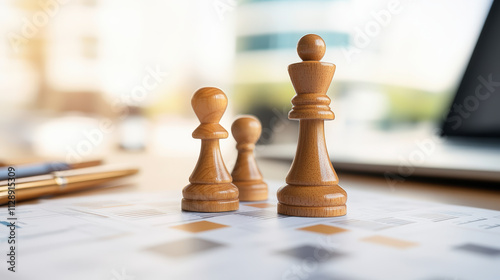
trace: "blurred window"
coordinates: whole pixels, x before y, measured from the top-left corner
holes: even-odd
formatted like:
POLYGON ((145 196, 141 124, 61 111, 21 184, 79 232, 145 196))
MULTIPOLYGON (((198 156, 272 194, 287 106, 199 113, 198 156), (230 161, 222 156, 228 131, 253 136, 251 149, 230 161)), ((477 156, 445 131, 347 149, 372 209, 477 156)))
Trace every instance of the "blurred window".
MULTIPOLYGON (((237 39, 237 50, 240 51, 268 50, 279 49, 295 49, 297 44, 297 38, 303 37, 303 32, 291 32, 289 33, 263 34, 256 35, 242 36, 237 39)), ((348 47, 350 38, 348 33, 340 32, 318 32, 317 33, 322 35, 322 37, 328 45, 330 47, 348 47)))

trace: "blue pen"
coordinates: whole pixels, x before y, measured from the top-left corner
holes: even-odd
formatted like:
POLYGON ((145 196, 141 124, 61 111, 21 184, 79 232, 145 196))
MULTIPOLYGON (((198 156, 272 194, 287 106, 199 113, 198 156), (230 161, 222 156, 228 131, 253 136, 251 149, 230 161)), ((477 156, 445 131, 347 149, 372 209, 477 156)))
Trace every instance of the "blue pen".
MULTIPOLYGON (((33 176, 42 175, 57 171, 61 171, 68 170, 72 168, 70 164, 62 162, 47 162, 45 163, 33 164, 25 165, 11 166, 15 168, 15 177, 20 178, 33 176)), ((9 179, 8 173, 9 175, 9 167, 2 167, 0 170, 0 181, 9 179)))

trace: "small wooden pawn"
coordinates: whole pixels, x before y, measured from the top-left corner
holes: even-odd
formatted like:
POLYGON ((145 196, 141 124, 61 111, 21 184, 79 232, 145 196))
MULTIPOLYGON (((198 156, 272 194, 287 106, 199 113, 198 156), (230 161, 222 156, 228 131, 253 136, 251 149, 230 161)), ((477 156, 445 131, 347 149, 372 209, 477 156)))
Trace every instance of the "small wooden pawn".
POLYGON ((228 138, 228 132, 218 123, 226 110, 228 101, 226 96, 220 89, 211 87, 198 89, 193 96, 191 102, 193 109, 201 123, 192 134, 192 138, 201 139, 201 149, 197 164, 189 179, 190 184, 183 189, 182 210, 200 212, 218 212, 233 211, 239 209, 238 190, 232 183, 232 178, 225 165, 220 152, 219 139, 228 138))
POLYGON ((267 200, 268 196, 268 186, 264 181, 256 162, 254 154, 255 144, 260 137, 262 129, 260 121, 254 116, 247 115, 238 118, 233 123, 231 129, 233 136, 237 143, 236 147, 238 151, 238 156, 233 170, 231 174, 233 178, 233 183, 239 188, 239 201, 256 201, 267 200))

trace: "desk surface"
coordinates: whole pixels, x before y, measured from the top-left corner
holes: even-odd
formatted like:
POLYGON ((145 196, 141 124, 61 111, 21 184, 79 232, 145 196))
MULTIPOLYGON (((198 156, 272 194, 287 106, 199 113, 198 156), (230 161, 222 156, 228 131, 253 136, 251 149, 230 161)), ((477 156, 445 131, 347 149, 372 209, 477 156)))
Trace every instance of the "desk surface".
MULTIPOLYGON (((341 185, 348 193, 350 189, 359 190, 375 191, 387 195, 451 204, 489 209, 500 210, 500 191, 485 187, 480 183, 464 183, 460 184, 442 181, 438 182, 417 180, 410 178, 392 185, 382 176, 346 173, 338 171, 341 185)), ((130 163, 140 167, 141 172, 134 180, 125 180, 129 182, 133 181, 135 184, 128 184, 119 188, 103 189, 96 189, 89 192, 99 194, 129 191, 151 191, 174 190, 181 191, 184 186, 188 184, 188 179, 196 163, 197 158, 174 158, 153 156, 148 154, 120 153, 107 158, 107 163, 130 163)), ((292 162, 258 159, 258 163, 265 180, 284 181, 292 162)), ((229 169, 233 166, 234 162, 226 160, 226 165, 229 169)), ((89 193, 88 192, 68 195, 73 196, 89 193)))

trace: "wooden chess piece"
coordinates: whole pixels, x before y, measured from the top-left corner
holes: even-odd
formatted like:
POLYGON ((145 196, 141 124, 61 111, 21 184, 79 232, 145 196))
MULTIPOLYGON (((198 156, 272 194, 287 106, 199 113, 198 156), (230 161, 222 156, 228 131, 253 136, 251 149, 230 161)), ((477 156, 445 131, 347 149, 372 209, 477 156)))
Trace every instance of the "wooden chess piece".
POLYGON ((347 194, 338 184, 339 180, 330 160, 325 141, 324 128, 324 120, 334 120, 334 115, 329 106, 331 100, 326 94, 333 77, 336 68, 335 64, 318 61, 323 57, 326 47, 322 37, 310 33, 300 39, 297 46, 297 50, 302 62, 289 65, 288 70, 292 83, 297 94, 292 100, 293 107, 289 114, 289 119, 298 119, 300 128, 297 150, 290 170, 286 178, 287 185, 278 190, 278 213, 293 216, 318 217, 328 217, 346 215, 347 194))
POLYGON ((233 211, 239 209, 238 190, 232 183, 232 178, 225 165, 220 152, 219 139, 228 138, 228 133, 219 123, 227 107, 227 97, 219 88, 208 87, 200 89, 194 93, 191 102, 193 109, 201 123, 192 134, 192 138, 201 139, 201 149, 197 164, 189 179, 190 184, 183 189, 182 210, 201 212, 216 212, 233 211))
POLYGON ((268 186, 264 181, 256 162, 254 155, 255 144, 260 137, 262 129, 260 121, 254 117, 249 115, 247 116, 242 116, 233 122, 231 128, 232 134, 237 143, 236 147, 238 151, 238 156, 233 170, 231 174, 233 178, 233 184, 237 186, 239 191, 239 201, 256 201, 267 200, 268 196, 268 186))

